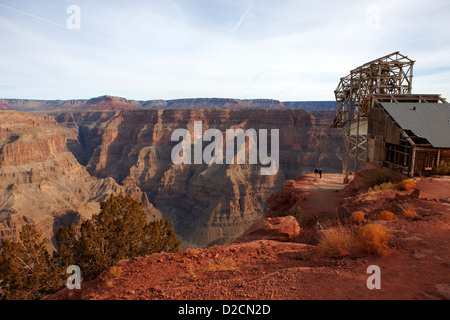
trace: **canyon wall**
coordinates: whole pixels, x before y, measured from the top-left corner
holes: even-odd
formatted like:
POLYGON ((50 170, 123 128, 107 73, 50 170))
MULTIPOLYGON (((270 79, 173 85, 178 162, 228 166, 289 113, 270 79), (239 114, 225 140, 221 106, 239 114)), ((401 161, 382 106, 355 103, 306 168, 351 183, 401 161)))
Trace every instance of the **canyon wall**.
POLYGON ((266 110, 260 109, 244 110, 176 109, 156 109, 152 110, 130 110, 106 112, 68 112, 55 115, 56 120, 63 126, 77 131, 77 138, 68 139, 68 147, 81 164, 85 165, 90 174, 101 179, 110 177, 128 189, 137 188, 145 193, 152 204, 166 217, 172 219, 177 233, 188 246, 205 246, 212 242, 217 243, 224 242, 240 234, 266 212, 266 199, 281 187, 285 179, 290 179, 304 173, 313 171, 315 167, 320 167, 326 172, 342 172, 342 163, 338 156, 343 150, 342 140, 338 131, 331 129, 326 121, 317 118, 304 110, 266 110), (193 121, 203 121, 203 132, 210 128, 219 129, 224 135, 227 129, 268 129, 280 129, 279 171, 276 175, 264 176, 260 174, 261 165, 212 164, 172 164, 171 150, 178 142, 170 141, 173 130, 183 128, 193 131, 193 121))
POLYGON ((162 215, 151 205, 145 194, 137 188, 127 188, 120 185, 112 178, 99 179, 90 175, 85 167, 81 165, 67 147, 68 142, 77 140, 77 130, 61 126, 51 116, 31 114, 13 111, 0 111, 0 242, 5 239, 17 239, 22 226, 26 224, 33 224, 42 232, 44 237, 51 239, 54 233, 59 227, 81 222, 100 210, 99 203, 110 194, 131 194, 135 199, 143 201, 150 219, 158 218, 162 215))
MULTIPOLYGON (((86 111, 80 110, 43 115, 7 110, 0 113, 0 239, 16 239, 22 226, 26 224, 35 224, 45 236, 50 239, 59 226, 83 221, 99 211, 99 203, 112 193, 128 193, 144 203, 150 220, 163 216, 172 220, 177 234, 186 246, 206 246, 212 243, 226 243, 242 233, 257 219, 265 213, 269 196, 281 188, 284 181, 320 167, 326 172, 342 172, 342 163, 338 156, 343 154, 343 145, 339 130, 330 129, 327 114, 315 116, 303 110, 237 109, 173 109, 160 109, 108 111, 86 111), (273 175, 261 175, 261 164, 187 164, 174 165, 171 158, 172 148, 180 142, 171 140, 172 132, 177 129, 188 129, 192 134, 194 121, 202 121, 204 133, 209 128, 218 129, 225 135, 227 129, 260 130, 279 129, 279 171, 273 175)), ((204 142, 203 148, 210 143, 204 142)))

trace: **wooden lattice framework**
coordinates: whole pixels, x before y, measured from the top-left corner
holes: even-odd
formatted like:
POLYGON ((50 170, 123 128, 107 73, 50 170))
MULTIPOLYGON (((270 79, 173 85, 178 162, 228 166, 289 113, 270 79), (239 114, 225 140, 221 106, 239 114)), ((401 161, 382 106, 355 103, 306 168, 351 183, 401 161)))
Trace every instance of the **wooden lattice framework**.
POLYGON ((347 180, 349 172, 353 165, 353 171, 356 172, 364 169, 367 155, 367 122, 369 110, 373 105, 373 95, 398 95, 411 94, 414 61, 403 55, 398 52, 393 53, 367 63, 351 71, 349 75, 340 79, 340 83, 335 91, 335 96, 338 109, 332 124, 332 128, 341 128, 343 134, 346 150, 346 157, 344 165, 344 171, 347 180))

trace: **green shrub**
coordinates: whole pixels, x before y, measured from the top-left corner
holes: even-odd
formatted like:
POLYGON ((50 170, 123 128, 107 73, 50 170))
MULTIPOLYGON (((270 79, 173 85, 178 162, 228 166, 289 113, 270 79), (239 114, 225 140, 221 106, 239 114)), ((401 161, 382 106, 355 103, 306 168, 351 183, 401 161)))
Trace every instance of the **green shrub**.
MULTIPOLYGON (((57 251, 51 256, 46 248, 47 240, 41 240, 41 235, 33 226, 24 226, 21 232, 19 241, 15 242, 6 240, 0 249, 0 296, 4 299, 37 299, 43 296, 54 292, 64 287, 67 277, 66 270, 69 265, 76 265, 80 267, 83 280, 90 280, 94 278, 101 272, 112 266, 119 260, 160 252, 178 252, 180 243, 177 239, 171 221, 163 219, 147 223, 146 214, 142 207, 142 203, 134 200, 128 196, 112 196, 100 204, 101 211, 90 219, 84 222, 79 230, 74 225, 60 228, 55 237, 57 245, 57 251)), ((112 277, 116 278, 120 277, 121 267, 113 267, 110 271, 112 277)))
POLYGON ((101 202, 101 212, 83 223, 78 234, 73 226, 60 228, 56 236, 58 247, 57 257, 65 267, 74 263, 81 268, 84 279, 90 280, 94 278, 102 271, 110 267, 119 260, 146 255, 162 251, 169 252, 178 252, 180 243, 176 238, 171 222, 164 219, 148 223, 146 221, 146 214, 142 208, 142 203, 134 200, 129 196, 120 196, 112 196, 105 201, 101 202))
POLYGON ((0 250, 0 282, 2 299, 9 300, 31 300, 38 299, 47 294, 52 293, 60 289, 64 286, 63 272, 62 268, 58 266, 57 262, 48 252, 46 248, 47 240, 41 240, 41 234, 36 230, 34 226, 28 225, 23 227, 20 233, 19 241, 15 242, 5 240, 0 250))
POLYGON ((290 210, 290 215, 294 217, 301 226, 302 220, 302 210, 300 206, 297 206, 290 210))

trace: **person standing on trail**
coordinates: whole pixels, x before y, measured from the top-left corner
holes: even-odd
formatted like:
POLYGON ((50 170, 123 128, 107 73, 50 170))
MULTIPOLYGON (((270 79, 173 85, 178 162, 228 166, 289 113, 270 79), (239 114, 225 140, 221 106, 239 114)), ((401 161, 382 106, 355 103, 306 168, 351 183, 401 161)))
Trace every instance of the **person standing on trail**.
POLYGON ((319 172, 320 171, 316 168, 314 172, 315 174, 315 178, 317 178, 317 176, 319 172))
POLYGON ((322 178, 322 170, 320 167, 319 172, 320 178, 322 178))

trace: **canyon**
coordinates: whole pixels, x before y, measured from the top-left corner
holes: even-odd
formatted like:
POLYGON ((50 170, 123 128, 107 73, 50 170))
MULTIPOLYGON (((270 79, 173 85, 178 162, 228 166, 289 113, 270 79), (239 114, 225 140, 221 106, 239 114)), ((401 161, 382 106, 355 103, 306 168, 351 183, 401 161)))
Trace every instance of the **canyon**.
MULTIPOLYGON (((127 189, 119 184, 112 178, 98 179, 90 175, 84 166, 80 164, 71 152, 67 149, 66 142, 76 138, 73 131, 60 126, 53 117, 45 115, 33 115, 21 112, 9 111, 0 111, 0 240, 9 239, 16 240, 23 225, 28 224, 35 225, 44 236, 51 239, 59 227, 79 223, 84 219, 88 219, 100 210, 99 203, 107 198, 111 194, 130 194, 137 200, 142 201, 150 218, 157 218, 161 216, 160 212, 153 207, 144 193, 137 188, 127 189)), ((53 247, 50 242, 49 248, 53 247)))
MULTIPOLYGON (((47 102, 47 108, 41 104, 22 101, 20 105, 33 113, 8 110, 0 112, 0 184, 2 192, 0 196, 0 239, 15 239, 23 224, 34 224, 50 239, 59 226, 79 222, 99 212, 99 203, 112 193, 128 193, 145 204, 149 219, 164 217, 172 220, 177 234, 185 247, 201 247, 232 242, 266 212, 268 197, 280 189, 285 181, 320 167, 326 172, 341 173, 342 166, 343 143, 339 131, 329 128, 331 111, 314 111, 314 114, 301 109, 290 109, 275 100, 247 100, 225 99, 183 99, 164 105, 164 100, 146 107, 122 98, 106 96, 83 101, 84 106, 74 102, 60 104, 47 102), (194 121, 202 121, 204 131, 212 127, 226 133, 226 129, 268 129, 279 129, 279 171, 274 175, 261 176, 259 165, 241 164, 173 164, 170 152, 177 143, 170 140, 172 132, 180 127, 192 130, 194 121), (199 107, 186 109, 191 104, 199 107)), ((21 109, 8 100, 8 109, 21 109)))

